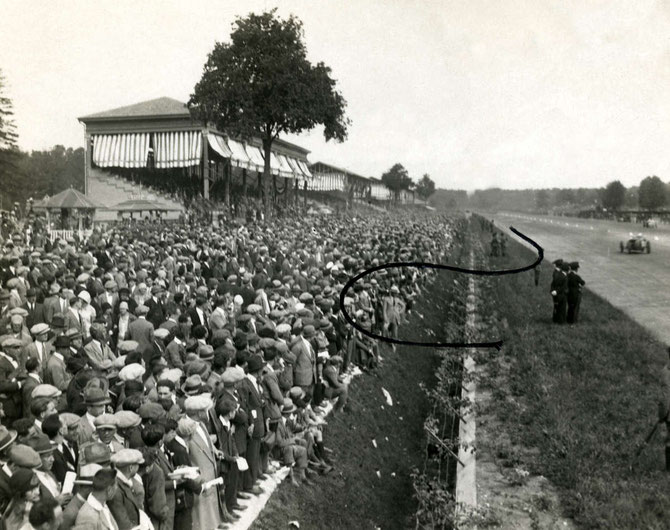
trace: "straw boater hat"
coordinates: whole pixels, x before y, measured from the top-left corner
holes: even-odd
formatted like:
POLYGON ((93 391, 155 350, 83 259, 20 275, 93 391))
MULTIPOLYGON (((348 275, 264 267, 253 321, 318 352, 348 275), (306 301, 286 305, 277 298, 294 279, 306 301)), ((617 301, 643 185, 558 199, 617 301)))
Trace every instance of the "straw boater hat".
POLYGON ((0 451, 5 449, 16 440, 17 436, 17 431, 8 429, 4 426, 0 424, 0 451))

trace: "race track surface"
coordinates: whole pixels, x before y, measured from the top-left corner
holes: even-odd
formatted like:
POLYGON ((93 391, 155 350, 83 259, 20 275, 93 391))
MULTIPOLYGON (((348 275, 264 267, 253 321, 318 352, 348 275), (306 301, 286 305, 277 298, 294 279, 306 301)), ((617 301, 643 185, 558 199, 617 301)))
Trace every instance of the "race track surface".
MULTIPOLYGON (((567 261, 580 261, 579 273, 586 282, 586 287, 611 302, 653 333, 659 339, 670 345, 670 225, 661 225, 656 229, 642 228, 642 224, 533 215, 505 212, 485 217, 491 219, 512 238, 519 239, 507 229, 512 226, 538 243, 545 251, 545 259, 551 262, 559 257, 567 261), (632 234, 642 233, 651 243, 651 254, 620 254, 619 242, 628 238, 632 234)), ((588 307, 583 307, 581 311, 588 311, 588 307)))

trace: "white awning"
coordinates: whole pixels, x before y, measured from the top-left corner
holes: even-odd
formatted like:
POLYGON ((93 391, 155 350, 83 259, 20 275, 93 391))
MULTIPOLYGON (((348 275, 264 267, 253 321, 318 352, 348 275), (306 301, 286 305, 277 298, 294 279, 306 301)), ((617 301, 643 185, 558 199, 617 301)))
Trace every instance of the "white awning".
POLYGON ((264 157, 259 147, 251 145, 247 145, 246 150, 252 163, 256 166, 256 171, 260 172, 264 172, 264 157))
POLYGON ((305 177, 309 179, 313 178, 313 176, 309 169, 307 165, 304 161, 298 159, 296 160, 300 169, 305 177))
POLYGON ((135 134, 92 135, 93 145, 93 151, 92 155, 94 164, 99 167, 116 167, 135 168, 146 167, 149 149, 150 145, 149 140, 149 133, 133 133, 135 134))
POLYGON ((216 134, 209 133, 207 136, 209 144, 214 151, 224 158, 231 158, 232 152, 228 146, 224 137, 216 134))
POLYGON ((237 141, 232 139, 228 139, 228 145, 231 151, 231 155, 230 157, 233 163, 237 166, 243 168, 249 168, 253 169, 253 165, 247 153, 243 144, 237 141))
POLYGON ((170 132, 154 133, 154 156, 156 168, 169 168, 194 166, 200 163, 202 151, 202 135, 200 131, 181 131, 179 132, 170 132))
POLYGON ((294 178, 304 178, 304 176, 298 164, 298 161, 294 158, 287 156, 286 158, 290 168, 294 176, 294 178))
POLYGON ((287 178, 291 178, 295 177, 293 170, 288 162, 286 155, 282 154, 278 154, 277 157, 279 161, 280 165, 280 175, 287 178))
POLYGON ((277 157, 277 153, 273 151, 271 151, 271 159, 270 165, 272 174, 279 175, 281 171, 281 165, 277 157))

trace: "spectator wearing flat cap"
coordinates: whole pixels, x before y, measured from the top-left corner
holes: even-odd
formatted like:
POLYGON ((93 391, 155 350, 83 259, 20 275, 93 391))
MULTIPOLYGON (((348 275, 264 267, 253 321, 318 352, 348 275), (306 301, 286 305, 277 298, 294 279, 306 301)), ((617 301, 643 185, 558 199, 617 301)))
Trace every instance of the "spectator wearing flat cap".
POLYGON ((49 341, 49 333, 51 329, 46 323, 39 323, 34 325, 30 328, 30 332, 35 339, 25 349, 25 354, 26 358, 33 358, 37 360, 38 364, 38 374, 44 382, 46 379, 46 367, 53 351, 53 346, 49 341))
MULTIPOLYGON (((189 420, 193 423, 192 427, 188 430, 190 437, 186 431, 182 437, 188 442, 189 454, 193 465, 199 468, 203 484, 217 478, 217 456, 219 452, 212 442, 206 425, 207 417, 207 410, 213 405, 208 395, 199 395, 197 396, 189 396, 184 403, 184 408, 189 420)), ((216 528, 222 521, 222 514, 220 509, 217 488, 216 487, 205 490, 194 499, 194 506, 192 511, 194 528, 216 528)))
POLYGON ((92 437, 92 442, 99 442, 105 444, 109 449, 112 455, 125 448, 124 440, 118 433, 117 419, 114 414, 104 413, 95 418, 94 425, 96 430, 92 437))
POLYGON ((317 382, 317 356, 312 341, 317 334, 313 325, 305 325, 299 337, 291 348, 291 352, 297 357, 293 369, 293 376, 294 384, 304 389, 307 396, 311 397, 315 383, 317 382))
POLYGON ((116 493, 108 502, 109 508, 120 530, 129 530, 138 526, 140 522, 140 513, 144 511, 145 492, 141 479, 138 474, 140 466, 144 461, 141 451, 134 449, 124 449, 111 456, 111 462, 116 470, 116 493))

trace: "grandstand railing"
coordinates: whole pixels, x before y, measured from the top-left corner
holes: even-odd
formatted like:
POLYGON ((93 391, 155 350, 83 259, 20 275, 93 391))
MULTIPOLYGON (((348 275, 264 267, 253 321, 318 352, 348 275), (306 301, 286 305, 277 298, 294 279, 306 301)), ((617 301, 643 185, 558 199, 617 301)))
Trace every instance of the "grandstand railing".
POLYGON ((74 238, 76 236, 81 240, 88 238, 92 234, 92 230, 49 230, 49 235, 51 243, 58 239, 66 240, 70 238, 74 238))

